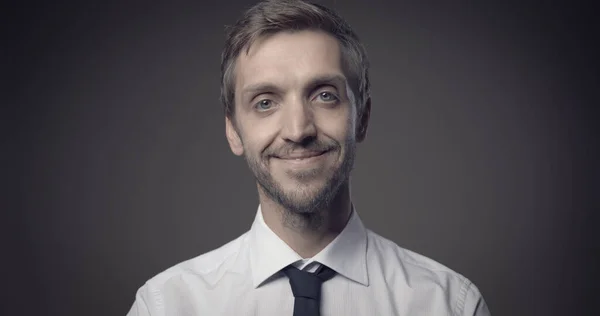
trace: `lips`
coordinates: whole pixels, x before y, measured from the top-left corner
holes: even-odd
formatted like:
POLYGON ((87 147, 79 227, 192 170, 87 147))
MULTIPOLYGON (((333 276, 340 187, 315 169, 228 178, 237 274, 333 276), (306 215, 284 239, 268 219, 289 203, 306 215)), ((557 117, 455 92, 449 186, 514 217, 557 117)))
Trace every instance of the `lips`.
POLYGON ((297 152, 279 156, 275 157, 281 159, 286 160, 300 160, 319 156, 327 152, 328 151, 304 151, 302 152, 297 152))

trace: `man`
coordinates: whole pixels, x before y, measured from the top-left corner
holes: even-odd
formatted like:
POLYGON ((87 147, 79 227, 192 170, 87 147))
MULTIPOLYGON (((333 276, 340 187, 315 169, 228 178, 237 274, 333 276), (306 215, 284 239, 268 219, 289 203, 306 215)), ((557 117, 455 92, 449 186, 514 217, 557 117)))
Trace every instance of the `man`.
POLYGON ((365 228, 351 202, 349 177, 353 164, 357 143, 365 139, 371 107, 369 94, 368 63, 365 52, 356 35, 340 17, 325 7, 300 1, 285 0, 261 2, 252 8, 231 28, 222 57, 222 101, 225 107, 226 136, 233 153, 245 158, 256 179, 260 204, 252 228, 235 240, 215 250, 177 265, 157 275, 139 289, 129 315, 412 315, 490 315, 479 290, 468 279, 429 259, 402 248, 365 228))

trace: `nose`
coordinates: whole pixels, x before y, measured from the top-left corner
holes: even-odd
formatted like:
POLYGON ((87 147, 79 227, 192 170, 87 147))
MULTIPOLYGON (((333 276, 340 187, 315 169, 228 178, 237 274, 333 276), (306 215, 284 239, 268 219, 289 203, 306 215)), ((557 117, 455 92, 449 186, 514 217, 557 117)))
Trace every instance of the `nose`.
POLYGON ((316 128, 314 120, 314 114, 310 106, 299 100, 296 102, 292 102, 285 106, 283 122, 282 123, 282 138, 287 141, 302 144, 316 137, 316 128))

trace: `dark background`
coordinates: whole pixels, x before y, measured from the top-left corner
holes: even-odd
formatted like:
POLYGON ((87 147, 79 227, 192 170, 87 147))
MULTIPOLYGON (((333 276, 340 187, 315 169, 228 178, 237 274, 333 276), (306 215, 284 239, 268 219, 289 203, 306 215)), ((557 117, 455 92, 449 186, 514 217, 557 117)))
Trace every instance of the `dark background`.
MULTIPOLYGON (((136 291, 146 280, 170 266, 220 246, 248 230, 257 209, 254 181, 243 160, 229 152, 224 133, 224 119, 219 97, 219 59, 224 40, 224 25, 232 24, 253 1, 189 1, 165 2, 74 1, 24 4, 6 11, 2 66, 6 102, 2 110, 2 133, 7 145, 2 156, 7 181, 3 189, 8 198, 1 227, 3 315, 125 315, 130 308, 136 291)), ((598 233, 596 228, 600 171, 598 167, 597 114, 598 73, 594 7, 577 3, 467 2, 434 5, 421 2, 329 1, 350 23, 366 45, 371 61, 373 106, 369 135, 359 149, 352 185, 354 202, 367 227, 405 247, 433 258, 470 278, 481 290, 493 315, 560 315, 591 314, 597 304, 598 233)))

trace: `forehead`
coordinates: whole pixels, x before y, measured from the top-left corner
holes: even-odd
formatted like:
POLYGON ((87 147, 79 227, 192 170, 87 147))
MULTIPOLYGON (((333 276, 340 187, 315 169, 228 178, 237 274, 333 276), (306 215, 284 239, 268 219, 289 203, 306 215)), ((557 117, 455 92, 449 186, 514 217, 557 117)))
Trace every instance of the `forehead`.
POLYGON ((287 86, 304 83, 313 78, 325 75, 335 75, 344 76, 342 68, 340 46, 338 40, 327 33, 319 31, 306 30, 293 32, 279 32, 271 35, 259 37, 250 47, 247 53, 244 49, 236 61, 236 91, 252 84, 265 82, 287 86))

